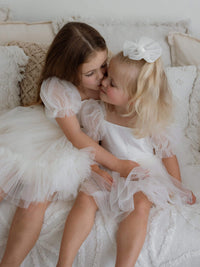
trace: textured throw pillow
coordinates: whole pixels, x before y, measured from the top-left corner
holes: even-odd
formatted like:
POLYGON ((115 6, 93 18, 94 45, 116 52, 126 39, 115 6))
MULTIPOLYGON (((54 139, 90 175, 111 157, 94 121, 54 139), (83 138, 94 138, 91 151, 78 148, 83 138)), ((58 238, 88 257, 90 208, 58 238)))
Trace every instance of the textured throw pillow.
POLYGON ((170 67, 166 68, 166 73, 168 80, 170 86, 173 94, 175 107, 174 108, 175 121, 174 126, 175 132, 178 128, 177 134, 180 136, 177 136, 178 144, 176 148, 177 155, 181 165, 190 164, 195 162, 192 151, 190 138, 188 139, 185 132, 188 125, 189 105, 189 100, 195 80, 196 76, 196 66, 185 66, 183 67, 170 67))
POLYGON ((192 91, 193 86, 195 78, 196 78, 196 67, 194 66, 185 66, 181 67, 170 67, 166 68, 166 73, 170 87, 172 91, 174 97, 175 107, 175 120, 183 130, 187 127, 188 123, 189 105, 189 97, 192 91))
POLYGON ((55 34, 56 34, 61 27, 68 21, 80 21, 85 22, 89 24, 99 31, 105 39, 109 49, 114 53, 119 52, 122 48, 123 44, 125 40, 136 40, 142 36, 146 36, 154 39, 158 41, 162 47, 163 51, 163 57, 162 55, 163 61, 165 66, 171 66, 170 51, 169 46, 167 42, 167 37, 168 33, 172 31, 176 31, 184 33, 188 33, 189 29, 189 24, 187 20, 177 22, 173 23, 174 22, 166 23, 150 23, 129 21, 111 20, 104 20, 102 21, 90 18, 73 17, 71 18, 65 18, 57 20, 52 22, 52 24, 55 34))
POLYGON ((20 99, 19 95, 20 93, 20 89, 18 83, 22 80, 25 67, 28 61, 28 57, 27 57, 22 49, 18 47, 14 46, 0 46, 0 110, 2 111, 6 109, 14 108, 20 104, 20 99))
POLYGON ((33 43, 25 42, 10 42, 9 45, 16 45, 23 49, 25 53, 29 58, 28 63, 26 66, 25 72, 23 80, 19 83, 20 89, 21 101, 21 105, 25 106, 30 105, 37 102, 39 94, 38 89, 38 84, 41 72, 44 65, 44 63, 46 55, 49 45, 33 43))
POLYGON ((190 98, 189 107, 189 119, 188 126, 186 130, 186 134, 189 139, 190 139, 192 146, 192 151, 195 158, 195 162, 196 164, 200 164, 200 116, 200 67, 198 67, 197 70, 197 76, 195 81, 194 84, 190 98))
POLYGON ((171 53, 171 57, 172 65, 174 66, 195 65, 200 65, 200 39, 195 38, 189 35, 178 32, 170 32, 168 36, 168 42, 170 46, 171 53))

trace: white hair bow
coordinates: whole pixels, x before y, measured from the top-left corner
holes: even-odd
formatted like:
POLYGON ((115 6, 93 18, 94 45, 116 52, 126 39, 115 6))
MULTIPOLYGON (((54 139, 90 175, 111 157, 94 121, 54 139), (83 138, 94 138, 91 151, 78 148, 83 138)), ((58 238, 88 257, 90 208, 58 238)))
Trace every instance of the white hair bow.
POLYGON ((123 46, 123 54, 124 56, 128 56, 130 59, 137 60, 143 59, 149 63, 155 62, 161 55, 162 51, 161 46, 155 41, 151 39, 146 37, 142 37, 138 42, 126 41, 125 42, 123 46))

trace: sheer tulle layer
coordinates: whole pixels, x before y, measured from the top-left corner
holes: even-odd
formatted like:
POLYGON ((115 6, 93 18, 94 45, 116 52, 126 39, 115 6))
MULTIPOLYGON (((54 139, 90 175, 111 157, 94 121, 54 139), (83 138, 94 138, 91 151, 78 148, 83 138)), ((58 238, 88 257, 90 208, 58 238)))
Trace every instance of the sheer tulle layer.
POLYGON ((0 117, 0 193, 14 203, 21 206, 26 207, 32 202, 42 202, 48 200, 53 200, 60 199, 64 200, 75 196, 81 182, 90 175, 90 165, 93 164, 93 154, 90 149, 85 149, 79 150, 73 147, 64 135, 62 131, 57 124, 50 121, 46 118, 43 108, 39 107, 31 107, 27 108, 19 107, 5 114, 0 117))
POLYGON ((144 193, 153 204, 164 209, 167 205, 174 204, 180 206, 191 201, 191 191, 185 189, 181 182, 170 176, 167 172, 165 168, 161 165, 160 160, 154 156, 150 159, 146 159, 146 162, 135 168, 131 171, 127 178, 120 177, 119 173, 113 172, 111 173, 114 180, 112 187, 100 176, 93 172, 91 178, 86 180, 82 185, 80 190, 88 194, 93 196, 99 208, 105 219, 114 218, 119 222, 131 212, 134 210, 134 203, 133 198, 134 194, 140 191, 144 193))

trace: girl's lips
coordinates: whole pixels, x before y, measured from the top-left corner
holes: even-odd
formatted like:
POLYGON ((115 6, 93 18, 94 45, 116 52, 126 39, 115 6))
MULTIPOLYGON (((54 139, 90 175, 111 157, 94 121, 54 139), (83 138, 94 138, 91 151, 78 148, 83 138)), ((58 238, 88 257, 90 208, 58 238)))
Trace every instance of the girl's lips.
POLYGON ((101 86, 100 91, 101 92, 103 93, 106 94, 106 91, 103 90, 101 86))

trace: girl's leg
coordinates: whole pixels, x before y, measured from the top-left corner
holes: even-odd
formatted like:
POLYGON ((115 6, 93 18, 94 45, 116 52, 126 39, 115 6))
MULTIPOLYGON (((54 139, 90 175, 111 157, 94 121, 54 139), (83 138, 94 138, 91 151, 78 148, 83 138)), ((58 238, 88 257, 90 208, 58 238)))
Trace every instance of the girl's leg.
POLYGON ((0 189, 0 203, 4 198, 4 194, 1 188, 0 189))
POLYGON ((6 249, 2 260, 0 264, 0 267, 18 267, 23 261, 36 242, 39 236, 43 223, 44 215, 49 202, 44 202, 46 203, 31 204, 27 209, 18 207, 15 213, 11 226, 8 238, 6 249))
POLYGON ((136 262, 145 240, 147 226, 149 213, 152 204, 142 192, 139 192, 134 195, 134 204, 135 208, 133 212, 128 215, 120 224, 117 234, 117 252, 116 267, 133 267, 136 262))
POLYGON ((71 267, 79 248, 90 232, 93 226, 96 212, 98 208, 93 198, 82 192, 80 192, 67 218, 61 244, 59 259, 56 267, 71 267))

